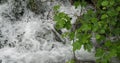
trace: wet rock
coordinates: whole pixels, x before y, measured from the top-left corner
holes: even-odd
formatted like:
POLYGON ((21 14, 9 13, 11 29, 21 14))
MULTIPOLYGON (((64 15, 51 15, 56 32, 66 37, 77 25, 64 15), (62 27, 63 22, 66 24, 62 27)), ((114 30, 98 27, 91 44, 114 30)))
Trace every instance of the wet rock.
POLYGON ((120 63, 120 59, 116 58, 118 57, 113 57, 110 62, 111 63, 120 63))
POLYGON ((45 2, 40 0, 29 0, 27 4, 27 8, 29 9, 36 14, 43 14, 45 11, 46 13, 46 11, 48 7, 46 1, 45 2))
POLYGON ((8 1, 6 0, 0 0, 0 4, 3 4, 8 1))
POLYGON ((2 60, 0 58, 0 63, 2 63, 2 60))

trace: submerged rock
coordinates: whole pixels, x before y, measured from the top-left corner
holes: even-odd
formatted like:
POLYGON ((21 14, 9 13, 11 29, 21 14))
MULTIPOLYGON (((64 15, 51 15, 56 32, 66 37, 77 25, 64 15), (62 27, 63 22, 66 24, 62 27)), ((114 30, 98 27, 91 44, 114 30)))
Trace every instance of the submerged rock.
POLYGON ((40 0, 29 0, 27 4, 28 9, 29 9, 35 13, 36 14, 43 14, 48 10, 49 6, 48 6, 46 1, 44 2, 43 0, 43 2, 40 0))

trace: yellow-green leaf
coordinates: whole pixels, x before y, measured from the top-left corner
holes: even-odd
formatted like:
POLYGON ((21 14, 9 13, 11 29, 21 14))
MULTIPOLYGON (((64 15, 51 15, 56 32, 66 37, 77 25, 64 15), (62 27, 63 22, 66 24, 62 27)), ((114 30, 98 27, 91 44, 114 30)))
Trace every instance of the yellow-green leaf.
POLYGON ((104 1, 100 4, 103 6, 107 6, 109 2, 108 1, 104 1))

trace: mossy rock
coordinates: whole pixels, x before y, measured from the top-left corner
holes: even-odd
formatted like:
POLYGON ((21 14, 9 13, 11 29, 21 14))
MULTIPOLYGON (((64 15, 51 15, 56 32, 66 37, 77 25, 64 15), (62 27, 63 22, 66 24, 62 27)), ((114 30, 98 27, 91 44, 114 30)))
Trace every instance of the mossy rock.
POLYGON ((44 13, 45 12, 47 7, 47 3, 43 2, 40 1, 42 0, 29 0, 27 4, 27 8, 29 9, 36 14, 44 13))

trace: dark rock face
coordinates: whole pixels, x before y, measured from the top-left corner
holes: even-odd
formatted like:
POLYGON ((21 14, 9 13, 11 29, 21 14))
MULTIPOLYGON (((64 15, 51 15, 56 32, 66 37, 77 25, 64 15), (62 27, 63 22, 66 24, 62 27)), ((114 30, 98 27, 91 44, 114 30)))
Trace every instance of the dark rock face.
POLYGON ((59 4, 68 5, 69 2, 70 4, 69 0, 28 0, 27 3, 27 8, 29 9, 36 14, 44 14, 45 12, 50 10, 51 8, 49 7, 52 7, 55 1, 59 2, 59 4), (47 4, 50 3, 52 5, 47 4))
POLYGON ((2 60, 0 60, 0 63, 2 63, 2 60))
POLYGON ((3 4, 8 1, 6 0, 0 0, 0 4, 3 4))
POLYGON ((36 14, 43 14, 45 11, 46 13, 46 11, 48 7, 46 2, 42 2, 41 0, 29 0, 27 4, 27 8, 29 9, 36 14))
POLYGON ((5 12, 1 14, 6 18, 7 18, 12 21, 19 21, 24 14, 25 14, 25 11, 29 10, 33 12, 34 13, 36 14, 34 15, 40 15, 44 17, 45 15, 44 16, 45 12, 48 12, 52 10, 52 8, 54 5, 56 1, 60 3, 58 4, 69 5, 66 3, 70 3, 69 0, 12 0, 8 1, 10 0, 0 0, 0 4, 3 3, 7 2, 8 3, 10 4, 11 9, 7 10, 9 12, 5 12), (12 1, 13 2, 9 2, 11 1, 12 1))

